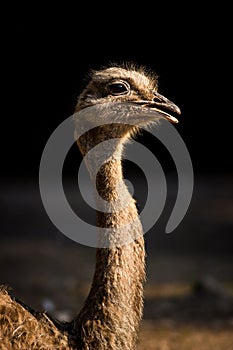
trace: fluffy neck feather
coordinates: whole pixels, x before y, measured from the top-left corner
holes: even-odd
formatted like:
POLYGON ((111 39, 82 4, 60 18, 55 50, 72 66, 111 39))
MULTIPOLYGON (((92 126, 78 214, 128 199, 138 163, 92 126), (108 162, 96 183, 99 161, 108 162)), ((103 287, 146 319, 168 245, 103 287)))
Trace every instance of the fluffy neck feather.
MULTIPOLYGON (((139 326, 142 315, 143 303, 143 287, 145 276, 145 270, 144 263, 145 259, 144 242, 141 224, 139 219, 134 201, 123 182, 121 161, 122 143, 119 143, 109 156, 107 160, 100 169, 96 177, 96 187, 98 192, 102 199, 108 203, 111 209, 117 206, 113 205, 121 198, 128 198, 126 207, 114 213, 109 212, 97 211, 97 225, 99 228, 100 244, 106 244, 107 248, 98 248, 96 254, 96 264, 94 276, 90 292, 83 307, 75 321, 79 332, 77 335, 82 345, 81 349, 117 350, 131 350, 135 349, 139 326)), ((89 170, 93 169, 93 159, 88 159, 87 166, 89 170)), ((97 209, 99 207, 97 198, 97 209)))

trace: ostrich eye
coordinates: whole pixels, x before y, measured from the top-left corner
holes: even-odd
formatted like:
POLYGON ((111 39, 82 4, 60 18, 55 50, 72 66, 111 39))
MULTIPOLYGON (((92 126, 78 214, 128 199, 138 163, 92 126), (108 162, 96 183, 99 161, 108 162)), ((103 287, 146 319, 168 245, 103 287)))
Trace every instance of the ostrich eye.
POLYGON ((115 95, 120 95, 128 93, 129 89, 128 85, 125 84, 127 83, 119 82, 116 82, 112 83, 108 85, 108 89, 110 93, 110 94, 115 95))

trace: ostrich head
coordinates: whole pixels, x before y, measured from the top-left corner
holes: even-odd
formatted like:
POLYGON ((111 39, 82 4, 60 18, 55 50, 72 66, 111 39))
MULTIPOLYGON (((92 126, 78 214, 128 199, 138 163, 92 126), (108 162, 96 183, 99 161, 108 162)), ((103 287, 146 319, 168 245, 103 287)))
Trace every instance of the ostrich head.
MULTIPOLYGON (((86 136, 84 134, 78 142, 79 147, 84 154, 92 147, 101 141, 111 138, 117 138, 124 140, 137 131, 140 126, 146 126, 152 123, 157 122, 161 119, 166 119, 174 124, 179 121, 171 114, 181 114, 180 109, 172 102, 165 97, 158 93, 158 83, 157 76, 148 72, 143 68, 128 67, 124 68, 115 66, 92 72, 90 81, 79 97, 75 112, 76 131, 79 130, 81 136, 84 130, 89 130, 95 127, 92 132, 88 132, 86 136), (95 131, 98 126, 98 132, 95 131)), ((80 135, 76 135, 78 139, 80 135)))

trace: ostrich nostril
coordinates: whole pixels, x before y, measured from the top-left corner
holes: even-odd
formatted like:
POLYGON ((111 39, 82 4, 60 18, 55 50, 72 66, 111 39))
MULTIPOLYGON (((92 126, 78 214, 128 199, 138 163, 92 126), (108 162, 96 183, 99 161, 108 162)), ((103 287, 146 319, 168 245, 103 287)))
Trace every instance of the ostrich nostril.
POLYGON ((162 102, 160 98, 156 97, 154 97, 153 100, 153 102, 160 103, 162 102))

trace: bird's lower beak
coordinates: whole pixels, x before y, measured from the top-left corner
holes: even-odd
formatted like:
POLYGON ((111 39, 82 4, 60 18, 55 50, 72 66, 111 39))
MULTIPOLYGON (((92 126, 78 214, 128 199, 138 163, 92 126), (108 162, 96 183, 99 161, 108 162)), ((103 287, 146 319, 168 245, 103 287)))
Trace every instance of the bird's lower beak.
POLYGON ((179 107, 162 95, 156 92, 154 92, 154 99, 151 101, 144 100, 140 101, 137 101, 136 104, 138 104, 144 107, 145 108, 149 108, 154 110, 159 114, 160 114, 162 118, 166 119, 173 123, 178 123, 178 119, 169 113, 167 112, 171 112, 175 114, 181 114, 179 107))

